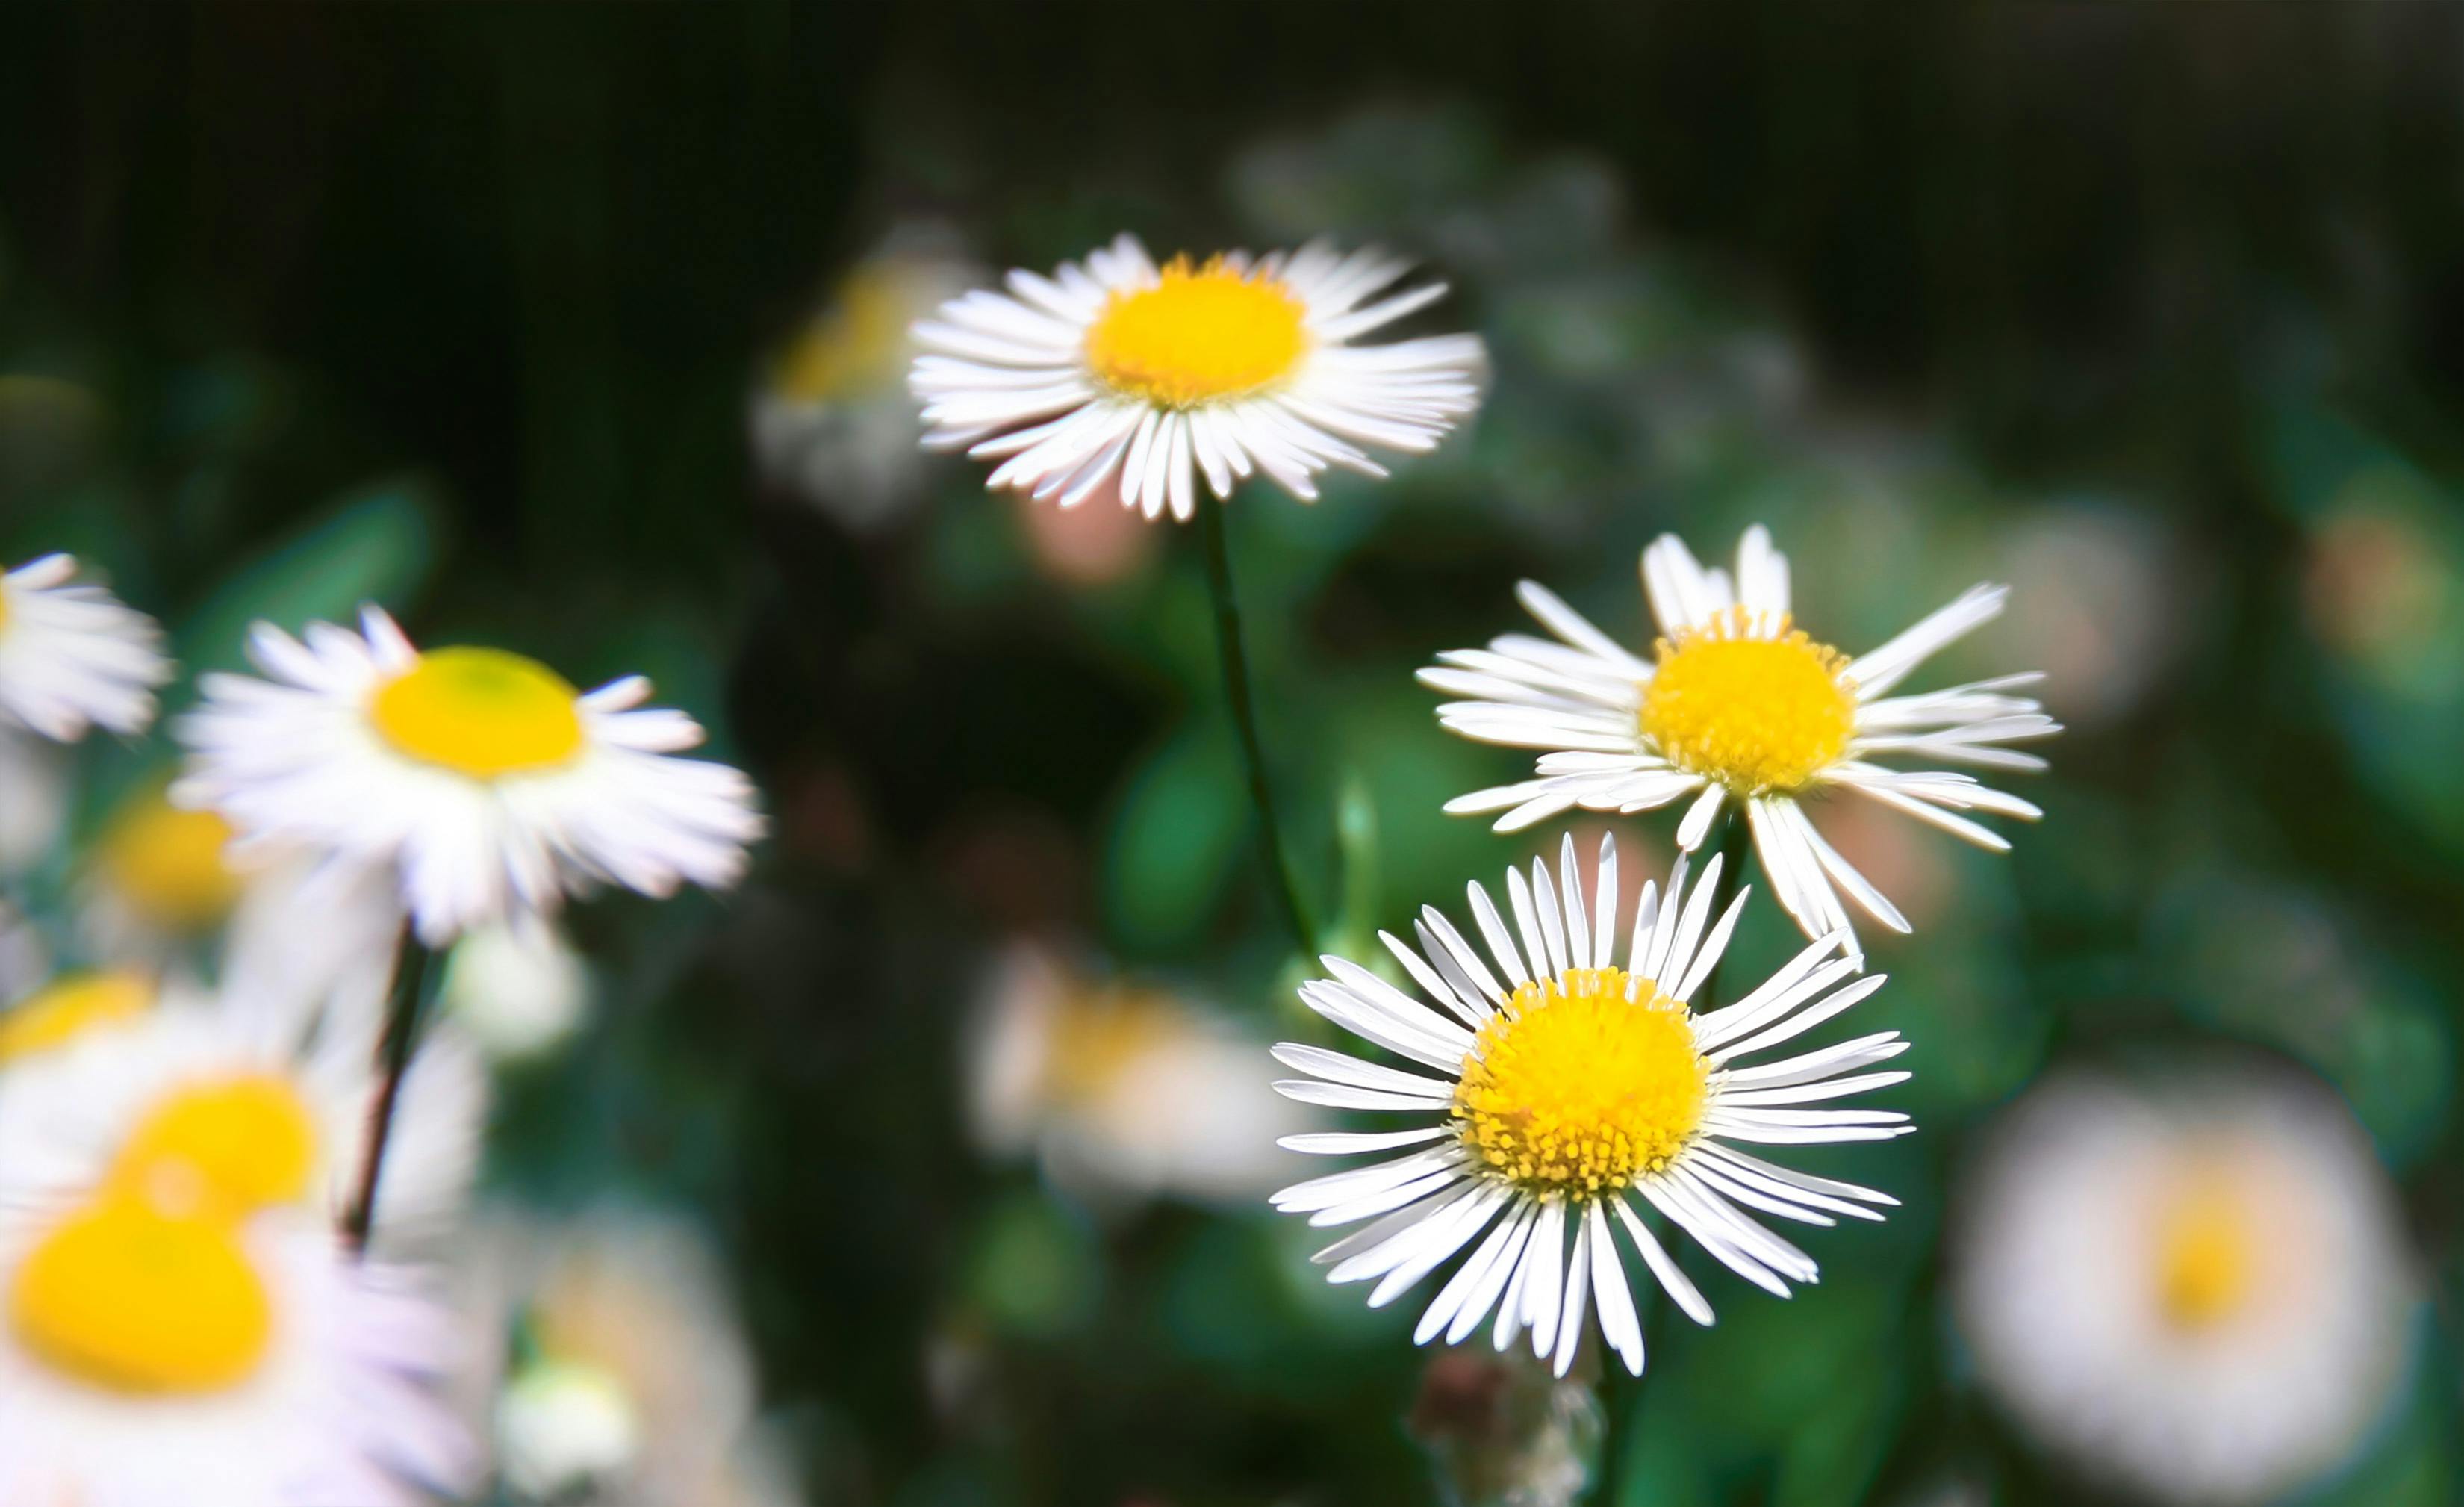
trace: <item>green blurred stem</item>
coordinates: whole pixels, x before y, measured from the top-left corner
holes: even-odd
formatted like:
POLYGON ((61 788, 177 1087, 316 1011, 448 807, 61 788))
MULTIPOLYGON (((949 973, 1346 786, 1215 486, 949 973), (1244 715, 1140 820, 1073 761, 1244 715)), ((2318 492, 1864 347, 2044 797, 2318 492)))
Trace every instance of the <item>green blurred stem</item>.
POLYGON ((434 974, 435 951, 420 941, 411 921, 406 920, 398 945, 396 964, 378 1056, 380 1086, 372 1107, 359 1186, 342 1230, 352 1252, 363 1253, 372 1229, 382 1171, 400 1094, 415 1050, 420 1023, 434 974))
POLYGON ((1216 635, 1227 699, 1240 740, 1250 796, 1257 814, 1262 852, 1290 931, 1305 959, 1315 959, 1319 953, 1315 932, 1302 905, 1282 837, 1258 728, 1223 522, 1223 502, 1202 486, 1199 491, 1199 519, 1216 623, 1216 635))

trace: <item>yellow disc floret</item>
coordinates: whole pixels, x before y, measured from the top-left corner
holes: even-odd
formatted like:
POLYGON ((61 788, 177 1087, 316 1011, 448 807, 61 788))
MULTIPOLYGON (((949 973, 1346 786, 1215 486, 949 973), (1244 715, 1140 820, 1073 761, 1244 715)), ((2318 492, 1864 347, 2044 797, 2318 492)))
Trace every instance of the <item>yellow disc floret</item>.
POLYGON ((159 1205, 178 1212, 215 1213, 233 1219, 266 1207, 297 1201, 307 1193, 318 1155, 318 1128, 312 1113, 291 1082, 270 1074, 247 1074, 188 1083, 165 1096, 151 1108, 123 1146, 113 1167, 113 1183, 143 1192, 159 1205))
POLYGON ((1661 994, 1653 984, 1613 968, 1571 970, 1545 983, 1527 983, 1480 1030, 1456 1092, 1452 1113, 1463 1142, 1493 1171, 1540 1195, 1590 1196, 1629 1186, 1640 1176, 1664 1169, 1691 1139, 1701 1121, 1708 1096, 1709 1065, 1695 1048, 1687 1008, 1661 994))
POLYGON ((2210 1185, 2194 1188, 2167 1212, 2159 1230, 2157 1257, 2158 1304, 2167 1320, 2182 1330, 2203 1330, 2227 1319, 2242 1305, 2252 1290, 2257 1252, 2247 1214, 2230 1191, 2210 1185))
POLYGON ((173 931, 199 931, 220 922, 238 899, 242 881, 225 860, 224 852, 234 833, 227 820, 211 810, 187 810, 170 806, 158 789, 121 810, 99 842, 96 858, 97 870, 112 892, 145 920, 173 931))
POLYGON ((368 706, 371 722, 389 744, 407 757, 484 780, 565 765, 581 752, 584 742, 575 688, 543 665, 518 654, 488 648, 447 648, 424 654, 413 668, 378 687, 368 706))
POLYGON ((232 1225, 220 1219, 166 1212, 127 1191, 109 1191, 53 1229, 19 1264, 10 1294, 10 1319, 24 1347, 52 1366, 89 1385, 126 1394, 156 1396, 210 1393, 244 1383, 264 1361, 274 1335, 272 1299, 232 1225))
POLYGON ((902 365, 911 302, 907 287, 896 268, 866 264, 847 276, 828 312, 813 321, 782 355, 773 372, 773 391, 793 402, 820 403, 843 400, 894 383, 902 365))
POLYGON ((0 1013, 0 1065, 67 1045, 92 1028, 135 1019, 151 1008, 157 995, 154 984, 144 976, 128 970, 95 973, 74 973, 61 976, 0 1013))
POLYGON ((1782 622, 1776 637, 1749 636, 1749 620, 1742 608, 1659 643, 1656 671, 1644 688, 1639 718, 1640 731, 1670 763, 1745 796, 1802 791, 1844 754, 1855 728, 1857 702, 1843 654, 1782 622))
POLYGON ((1289 375, 1308 346, 1303 305, 1280 280, 1257 270, 1243 270, 1219 256, 1195 269, 1184 255, 1163 267, 1157 285, 1136 291, 1113 293, 1089 331, 1085 355, 1095 376, 1114 389, 1166 408, 1183 409, 1265 389, 1289 375))

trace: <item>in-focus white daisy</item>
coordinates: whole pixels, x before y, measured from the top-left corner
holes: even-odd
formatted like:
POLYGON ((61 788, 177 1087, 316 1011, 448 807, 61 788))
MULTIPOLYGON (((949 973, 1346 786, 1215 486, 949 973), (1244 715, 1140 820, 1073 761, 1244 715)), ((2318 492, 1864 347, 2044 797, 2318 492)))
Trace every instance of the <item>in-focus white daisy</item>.
POLYGON ((722 1264, 698 1229, 672 1216, 608 1207, 561 1223, 510 1215, 483 1221, 463 1272, 466 1310, 495 1317, 501 1344, 486 1347, 465 1383, 466 1406, 483 1417, 500 1487, 515 1503, 561 1504, 585 1500, 601 1507, 789 1507, 800 1500, 783 1459, 759 1425, 759 1384, 722 1264))
POLYGON ((1274 1195, 1274 1205, 1321 1226, 1366 1225, 1317 1254, 1334 1282, 1374 1281, 1369 1304, 1382 1307, 1468 1247, 1470 1252, 1420 1318, 1415 1342, 1460 1342, 1492 1315, 1496 1349, 1529 1328, 1534 1354, 1570 1367, 1593 1302, 1607 1344, 1639 1376, 1644 1342, 1616 1230, 1637 1250, 1662 1289, 1692 1319, 1708 1325, 1712 1311, 1635 1209, 1638 1197, 1739 1275, 1779 1296, 1817 1276, 1814 1259, 1754 1219, 1749 1209, 1818 1226, 1897 1201, 1872 1190, 1791 1170, 1738 1147, 1883 1140, 1911 1131, 1900 1112, 1801 1108, 1900 1082, 1907 1073, 1864 1071, 1906 1049, 1896 1032, 1878 1032, 1770 1062, 1743 1062, 1826 1021, 1876 991, 1884 976, 1861 977, 1838 932, 1811 944, 1737 1003, 1698 1015, 1687 1006, 1716 968, 1747 896, 1711 917, 1722 859, 1716 855, 1689 896, 1681 855, 1663 898, 1645 883, 1635 910, 1625 965, 1616 965, 1620 894, 1613 840, 1603 839, 1589 898, 1568 836, 1554 878, 1543 862, 1507 875, 1513 927, 1477 883, 1467 893, 1485 958, 1434 906, 1422 909, 1416 948, 1386 933, 1380 939, 1427 998, 1415 998, 1341 957, 1322 959, 1331 977, 1303 986, 1302 1000, 1332 1022, 1417 1066, 1401 1069, 1299 1043, 1277 1046, 1276 1057, 1311 1077, 1275 1085, 1304 1103, 1402 1114, 1423 1122, 1390 1131, 1300 1134, 1282 1143, 1307 1153, 1401 1152, 1389 1160, 1299 1184, 1274 1195))
POLYGON ((2139 1083, 2087 1075, 2058 1078, 2036 1091, 2007 1117, 1975 1171, 1957 1219, 1956 1308, 1984 1383, 2044 1445, 2090 1475, 2167 1501, 2211 1503, 2269 1500, 2347 1458, 2387 1407, 2403 1369, 2412 1289, 2394 1195, 2363 1132, 2324 1089, 2293 1077, 2209 1075, 2139 1083))
POLYGON ((194 756, 172 799, 220 810, 244 840, 326 854, 340 866, 371 865, 394 873, 423 940, 434 946, 489 920, 553 908, 564 894, 605 879, 661 897, 687 881, 720 888, 737 880, 761 827, 749 780, 729 765, 674 756, 702 742, 703 729, 682 712, 643 707, 650 683, 637 675, 583 694, 538 661, 490 647, 416 650, 386 613, 367 606, 361 632, 312 623, 302 641, 262 622, 253 632, 249 653, 267 678, 214 674, 203 679, 204 702, 179 725, 194 756))
MULTIPOLYGON (((330 1229, 351 1209, 362 1174, 382 1019, 382 976, 372 969, 311 1013, 297 1000, 203 994, 118 973, 74 977, 0 1016, 11 1050, 0 1068, 0 1209, 65 1207, 90 1192, 142 1175, 201 1188, 240 1212, 297 1208, 330 1229)), ((407 1075, 392 1125, 374 1238, 382 1249, 431 1241, 451 1226, 472 1180, 484 1118, 485 1077, 468 1045, 442 1029, 432 1033, 407 1075)))
POLYGON ((0 733, 12 721, 56 742, 76 742, 94 724, 123 735, 141 731, 155 716, 155 688, 170 679, 173 670, 160 651, 163 633, 152 619, 123 605, 100 587, 75 583, 76 561, 66 554, 52 554, 0 575, 0 733))
POLYGON ((925 225, 906 225, 893 232, 880 248, 847 271, 825 306, 803 325, 769 366, 751 405, 754 446, 766 474, 854 530, 876 529, 901 515, 923 492, 927 462, 917 446, 923 431, 903 379, 913 352, 909 330, 942 302, 979 281, 979 270, 962 258, 949 233, 925 225))
POLYGON ((1793 627, 1788 564, 1759 524, 1743 536, 1735 574, 1702 567, 1681 541, 1663 535, 1642 553, 1642 581, 1661 634, 1649 659, 1629 652, 1536 582, 1521 582, 1517 596, 1558 640, 1504 634, 1484 650, 1450 651, 1419 676, 1431 688, 1469 698, 1439 707, 1443 726, 1479 741, 1543 750, 1534 779, 1468 794, 1446 804, 1449 813, 1501 812, 1495 829, 1512 831, 1573 808, 1629 813, 1688 800, 1677 840, 1697 851, 1731 802, 1742 807, 1775 896, 1811 938, 1851 929, 1841 892, 1891 929, 1910 929, 1901 912, 1817 832, 1804 807, 1832 788, 1852 790, 1987 848, 2008 850, 2008 840, 1960 812, 1975 810, 2035 820, 2039 808, 1958 772, 1893 770, 1876 759, 1913 758, 2011 770, 2041 770, 2044 760, 2005 745, 2059 732, 2035 700, 2012 694, 2042 677, 2023 673, 1906 697, 1886 695, 1925 658, 2001 612, 2008 588, 1980 585, 1869 653, 1852 659, 1793 627))
POLYGON ((1164 990, 1089 978, 1043 948, 1020 943, 1001 958, 986 984, 967 1040, 971 1125, 980 1145, 999 1156, 1033 1153, 1053 1183, 1095 1203, 1133 1200, 1167 1193, 1200 1199, 1249 1199, 1265 1194, 1281 1174, 1274 1138, 1309 1125, 1304 1111, 1271 1092, 1253 1041, 1215 1015, 1164 990))
POLYGON ((1445 287, 1432 283, 1368 301, 1400 278, 1410 265, 1370 248, 1344 255, 1320 243, 1254 259, 1245 251, 1156 265, 1137 239, 1125 233, 1079 263, 1064 262, 1050 277, 1014 269, 1003 293, 979 289, 942 304, 938 319, 918 324, 911 388, 925 404, 926 444, 1000 461, 987 483, 1074 506, 1103 493, 1150 517, 1194 517, 1199 476, 1219 499, 1260 471, 1304 501, 1317 497, 1313 476, 1330 465, 1383 476, 1367 447, 1424 453, 1477 406, 1485 351, 1475 335, 1429 337, 1364 346, 1353 342, 1437 300, 1445 287))
POLYGON ((453 1324, 402 1269, 351 1259, 324 1220, 299 1208, 268 1209, 236 1221, 202 1204, 189 1185, 165 1177, 99 1189, 84 1201, 58 1208, 0 1208, 0 1501, 81 1507, 415 1507, 465 1488, 473 1465, 467 1433, 433 1390, 457 1345, 453 1324))

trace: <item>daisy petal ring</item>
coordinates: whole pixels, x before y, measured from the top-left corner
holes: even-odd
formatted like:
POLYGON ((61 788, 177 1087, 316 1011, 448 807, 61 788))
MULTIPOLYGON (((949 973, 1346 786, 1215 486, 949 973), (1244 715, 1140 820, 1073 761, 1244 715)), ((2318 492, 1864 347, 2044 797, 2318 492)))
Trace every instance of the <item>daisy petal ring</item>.
POLYGON ((1340 956, 1322 959, 1330 976, 1301 989, 1311 1009, 1406 1064, 1400 1067, 1304 1044, 1278 1045, 1276 1058, 1309 1076, 1275 1085, 1302 1103, 1401 1115, 1404 1129, 1289 1135, 1279 1143, 1310 1154, 1381 1153, 1386 1159, 1286 1187, 1271 1202, 1322 1227, 1359 1227, 1316 1255, 1334 1283, 1371 1282, 1370 1306, 1384 1306, 1467 1250, 1420 1318, 1415 1342, 1460 1342, 1493 1316, 1491 1342, 1503 1352, 1528 1328, 1534 1354, 1567 1372, 1593 1308, 1606 1344, 1636 1376, 1644 1368, 1643 1335, 1625 1269, 1628 1245, 1673 1301, 1701 1324, 1713 1311, 1637 1209, 1639 1200, 1740 1276, 1778 1296, 1817 1278, 1815 1262, 1748 1211, 1825 1227, 1840 1215, 1876 1221, 1892 1197, 1796 1171, 1741 1148, 1893 1139, 1914 1128, 1896 1111, 1804 1108, 1901 1082, 1907 1073, 1866 1071, 1906 1050, 1897 1032, 1882 1031, 1770 1061, 1749 1060, 1835 1017, 1880 988, 1836 934, 1813 943, 1735 1004, 1699 1015, 1688 1006, 1716 969, 1747 896, 1712 917, 1722 859, 1716 854, 1689 894, 1682 855, 1662 895, 1647 883, 1623 928, 1614 840, 1603 839, 1588 894, 1569 836, 1555 875, 1540 861, 1506 876, 1513 925, 1477 883, 1466 894, 1485 954, 1433 906, 1422 909, 1415 945, 1384 933, 1380 939, 1421 992, 1418 998, 1340 956))
POLYGON ((1686 800, 1678 844, 1696 852, 1731 803, 1742 808, 1777 898, 1811 938, 1851 929, 1842 893, 1882 924, 1903 933, 1911 927, 1894 904, 1817 832, 1805 809, 1810 799, 1835 788, 1854 791, 1983 847, 2007 852, 2009 841, 1965 812, 2036 819, 2040 809, 1961 772, 1895 769, 1876 761, 1902 757, 2011 771, 2042 770, 2043 759, 2007 745, 2060 732, 2036 700, 2015 694, 2042 677, 2021 673, 1910 696, 1888 694, 1927 657, 2002 612, 2007 587, 1980 585, 1866 654, 1852 658, 1796 628, 1791 615, 1789 564, 1759 524, 1744 534, 1735 573, 1705 568, 1675 536, 1662 536, 1642 554, 1642 581, 1661 634, 1649 658, 1628 651, 1536 582, 1521 583, 1518 599, 1555 637, 1504 634, 1485 649, 1446 652, 1418 677, 1431 688, 1462 698, 1438 708, 1442 726, 1477 741, 1542 750, 1533 779, 1473 792, 1446 804, 1448 813, 1497 813, 1496 830, 1513 831, 1574 808, 1629 814, 1686 800))

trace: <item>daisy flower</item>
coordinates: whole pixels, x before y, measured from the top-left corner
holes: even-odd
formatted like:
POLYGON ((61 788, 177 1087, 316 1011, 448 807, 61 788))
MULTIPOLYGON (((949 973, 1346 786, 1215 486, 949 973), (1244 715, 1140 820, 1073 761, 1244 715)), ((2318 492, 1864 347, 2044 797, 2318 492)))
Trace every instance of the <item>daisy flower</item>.
POLYGON ((1251 1200, 1273 1186, 1281 1166, 1271 1143, 1278 1134, 1309 1128, 1306 1112, 1272 1094, 1258 1068, 1257 1043, 1210 1011, 1166 991, 1089 978, 1042 947, 1020 943, 998 963, 979 1003, 967 1042, 967 1084, 972 1129, 979 1145, 999 1156, 1033 1151, 1049 1180, 1094 1202, 1133 1201, 1166 1192, 1200 1199, 1251 1200))
POLYGON ((1912 758, 2006 770, 2041 770, 2044 760, 2004 745, 2059 732, 2035 700, 2012 694, 2042 678, 2023 673, 1906 697, 1887 694, 1926 657, 2002 612, 2008 588, 1980 585, 1869 653, 1853 659, 1793 625, 1788 564, 1759 524, 1743 535, 1735 574, 1703 567, 1675 536, 1661 536, 1641 556, 1642 582, 1661 633, 1648 659, 1626 650, 1537 583, 1521 582, 1517 596, 1557 641, 1508 633, 1484 649, 1448 652, 1418 676, 1426 686, 1465 698, 1438 708, 1442 726, 1478 741, 1543 750, 1533 779, 1461 796, 1443 809, 1454 814, 1500 811, 1496 831, 1514 831, 1574 808, 1626 813, 1688 801, 1677 838, 1685 851, 1699 850, 1725 808, 1741 806, 1777 898, 1811 938, 1851 929, 1841 892, 1889 928, 1910 930, 1903 914, 1817 832, 1805 809, 1812 797, 1847 788, 1987 848, 2007 852, 2008 840, 1961 812, 1977 811, 2035 820, 2040 809, 1964 773, 1889 769, 1877 758, 1912 758))
POLYGON ((74 584, 77 565, 69 555, 53 553, 0 575, 0 735, 13 723, 58 742, 77 742, 94 724, 123 735, 143 730, 157 709, 154 689, 170 679, 173 669, 161 653, 162 632, 152 619, 124 606, 99 586, 74 584))
POLYGON ((699 1229, 678 1217, 607 1206, 561 1224, 510 1215, 483 1223, 463 1274, 466 1309, 495 1316, 498 1343, 481 1350, 460 1391, 494 1445, 495 1474, 509 1500, 522 1504, 589 1502, 604 1507, 781 1507, 800 1500, 786 1461, 760 1426, 759 1376, 722 1262, 699 1229))
POLYGON ((1711 917, 1722 859, 1715 855, 1689 896, 1681 855, 1663 898, 1646 883, 1635 907, 1625 966, 1613 963, 1621 927, 1614 840, 1603 839, 1588 900, 1568 836, 1554 878, 1542 861, 1507 875, 1513 927, 1477 883, 1466 892, 1485 957, 1434 906, 1415 925, 1419 948, 1386 933, 1380 939, 1426 998, 1416 998, 1339 956, 1321 960, 1331 976, 1303 986, 1301 999, 1322 1016, 1414 1066, 1398 1068, 1304 1044, 1278 1045, 1276 1058, 1309 1076, 1275 1085, 1291 1098, 1333 1108, 1394 1112, 1423 1121, 1399 1130, 1299 1134, 1281 1143, 1307 1153, 1400 1152, 1388 1160, 1300 1183, 1274 1195, 1274 1206, 1322 1226, 1363 1226, 1317 1254, 1334 1282, 1374 1281, 1368 1303, 1383 1307, 1467 1247, 1471 1250, 1421 1316, 1415 1341, 1459 1343, 1494 1312, 1492 1341, 1502 1351, 1529 1327, 1534 1353, 1566 1373, 1593 1304, 1606 1343, 1639 1376, 1645 1353, 1618 1230, 1671 1298, 1700 1324, 1712 1311, 1635 1208, 1639 1198, 1737 1274, 1779 1296, 1817 1277, 1815 1262, 1748 1211, 1821 1226, 1897 1201, 1869 1189, 1794 1171, 1738 1147, 1885 1140, 1912 1130, 1899 1112, 1802 1108, 1905 1080, 1906 1072, 1864 1072, 1906 1049, 1896 1032, 1878 1032, 1771 1062, 1745 1062, 1847 1009, 1881 986, 1835 934, 1813 943, 1736 1004, 1698 1015, 1687 1005, 1716 969, 1747 896, 1711 917))
POLYGON ((643 708, 649 682, 631 676, 584 694, 535 660, 489 647, 416 650, 386 613, 368 606, 360 632, 313 623, 301 641, 260 622, 249 653, 265 676, 206 676, 201 708, 182 720, 179 731, 193 752, 188 773, 172 787, 175 802, 218 809, 249 842, 289 847, 393 872, 423 941, 436 946, 483 922, 553 908, 564 894, 605 879, 658 897, 687 881, 722 888, 738 878, 761 826, 746 776, 724 765, 674 757, 703 742, 703 729, 679 711, 643 708))
MULTIPOLYGON (((238 1212, 297 1208, 330 1229, 349 1211, 362 1173, 382 1018, 382 977, 372 969, 310 1013, 295 1000, 229 993, 215 996, 113 973, 71 978, 0 1016, 0 1036, 11 1045, 0 1090, 0 1210, 61 1207, 133 1178, 173 1181, 238 1212)), ((432 1239, 458 1212, 473 1175, 484 1116, 485 1080, 474 1054, 454 1034, 435 1034, 407 1072, 392 1126, 378 1235, 396 1242, 432 1239)))
POLYGON ((2326 1091, 2301 1078, 2208 1075, 2148 1086, 2102 1076, 2070 1075, 2039 1088, 1998 1127, 1955 1212, 1954 1304, 1984 1384, 2042 1444, 2100 1479, 2167 1502, 2211 1503, 2270 1501, 2347 1459, 2387 1408, 2402 1374, 2412 1289, 2395 1197, 2361 1128, 2326 1091))
POLYGON ((188 1186, 169 1179, 108 1188, 73 1207, 36 1213, 11 1206, 0 1220, 0 1501, 105 1507, 415 1507, 464 1488, 473 1464, 467 1435, 432 1390, 456 1346, 453 1325, 401 1269, 349 1260, 328 1225, 297 1209, 272 1210, 236 1222, 188 1201, 188 1186))
POLYGON ((917 450, 922 428, 904 381, 913 352, 909 329, 945 300, 979 281, 979 271, 961 257, 949 233, 928 225, 905 225, 843 276, 826 304, 806 321, 770 364, 751 403, 751 433, 764 475, 858 532, 889 525, 915 502, 925 488, 927 458, 917 450))
POLYGON ((1477 406, 1485 352, 1475 335, 1432 337, 1364 346, 1353 342, 1439 299, 1442 283, 1379 297, 1409 266, 1374 249, 1342 255, 1320 243, 1254 259, 1245 251, 1156 265, 1137 239, 1125 233, 1079 263, 1064 262, 1050 277, 1016 269, 1005 278, 1008 294, 979 289, 942 304, 938 319, 919 323, 910 386, 925 406, 926 444, 1000 461, 987 483, 1074 506, 1103 492, 1149 517, 1193 518, 1199 476, 1219 499, 1259 471, 1305 501, 1317 498, 1314 475, 1331 465, 1383 476, 1366 447, 1424 453, 1477 406))

